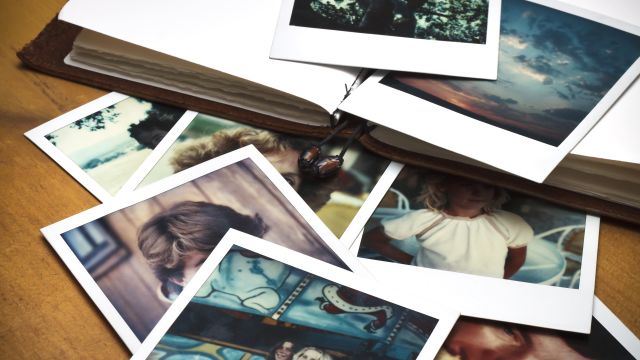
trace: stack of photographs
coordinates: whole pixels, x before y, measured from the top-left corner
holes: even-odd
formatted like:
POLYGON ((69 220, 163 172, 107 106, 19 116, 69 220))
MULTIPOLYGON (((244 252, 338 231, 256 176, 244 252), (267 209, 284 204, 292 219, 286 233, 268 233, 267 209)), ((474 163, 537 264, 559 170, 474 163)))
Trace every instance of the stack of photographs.
MULTIPOLYGON (((228 119, 111 93, 29 131, 26 136, 103 203, 42 229, 42 233, 132 353, 134 359, 324 360, 357 359, 525 359, 639 359, 640 342, 594 294, 600 218, 476 180, 392 162, 344 139, 334 139, 324 145, 333 153, 345 153, 337 175, 320 179, 299 169, 300 154, 320 141, 250 126, 228 119)), ((390 128, 417 125, 397 120, 398 114, 428 114, 428 135, 442 138, 420 138, 523 176, 540 182, 597 121, 640 71, 638 29, 548 0, 413 1, 409 0, 284 0, 271 53, 273 58, 404 71, 373 74, 340 108, 382 124, 393 118, 390 128), (380 98, 407 105, 399 112, 380 98)))
MULTIPOLYGON (((297 169, 297 154, 317 141, 250 127, 225 119, 160 105, 112 92, 25 134, 104 203, 41 230, 136 358, 168 359, 179 355, 231 359, 383 359, 474 358, 467 354, 496 345, 489 337, 509 335, 513 351, 573 351, 580 353, 597 349, 632 354, 637 340, 621 324, 598 319, 593 300, 599 218, 486 184, 384 160, 359 147, 348 150, 341 173, 327 181, 309 178, 297 169), (464 207, 477 209, 475 214, 454 215, 464 207), (466 338, 477 338, 477 332, 489 336, 471 343, 466 338)), ((616 320, 608 311, 603 318, 616 320)))

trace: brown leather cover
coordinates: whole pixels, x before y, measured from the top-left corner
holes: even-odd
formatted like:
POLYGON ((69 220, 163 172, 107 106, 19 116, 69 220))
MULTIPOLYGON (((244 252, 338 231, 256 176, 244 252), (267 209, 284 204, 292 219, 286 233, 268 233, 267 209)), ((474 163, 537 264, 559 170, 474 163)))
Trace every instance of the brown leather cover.
MULTIPOLYGON (((111 91, 115 91, 150 100, 222 117, 256 126, 292 134, 322 138, 330 132, 330 127, 324 127, 305 125, 192 96, 98 73, 66 65, 63 60, 71 50, 73 41, 82 28, 53 18, 40 34, 19 52, 18 56, 27 66, 52 75, 111 91)), ((584 210, 591 214, 609 217, 640 224, 640 209, 569 191, 530 181, 523 178, 469 165, 406 151, 381 142, 367 134, 359 138, 362 145, 372 151, 397 161, 449 173, 473 178, 576 209, 584 210)), ((351 132, 347 130, 343 135, 347 135, 351 132)))

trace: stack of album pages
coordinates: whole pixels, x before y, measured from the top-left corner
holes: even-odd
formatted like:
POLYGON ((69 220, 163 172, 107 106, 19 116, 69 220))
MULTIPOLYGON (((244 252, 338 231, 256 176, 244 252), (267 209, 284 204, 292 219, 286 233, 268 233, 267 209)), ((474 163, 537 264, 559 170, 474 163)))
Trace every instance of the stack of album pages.
POLYGON ((640 72, 640 27, 553 0, 296 0, 270 1, 70 0, 59 18, 83 27, 66 59, 67 66, 82 69, 77 79, 97 71, 100 84, 139 83, 130 94, 119 89, 45 123, 24 134, 101 201, 101 205, 43 228, 42 232, 136 359, 204 358, 257 360, 426 359, 640 359, 640 342, 594 294, 599 220, 588 207, 536 195, 528 184, 518 188, 481 180, 484 171, 543 182, 640 209, 638 153, 625 157, 627 146, 636 146, 629 120, 637 106, 637 86, 631 84, 640 72), (451 171, 392 155, 421 153, 454 161, 464 170, 451 171), (351 129, 345 136, 327 136, 329 123, 338 130, 351 129), (619 142, 619 153, 601 147, 605 142, 619 142), (366 134, 355 118, 377 126, 366 134), (156 101, 174 93, 180 101, 156 101))

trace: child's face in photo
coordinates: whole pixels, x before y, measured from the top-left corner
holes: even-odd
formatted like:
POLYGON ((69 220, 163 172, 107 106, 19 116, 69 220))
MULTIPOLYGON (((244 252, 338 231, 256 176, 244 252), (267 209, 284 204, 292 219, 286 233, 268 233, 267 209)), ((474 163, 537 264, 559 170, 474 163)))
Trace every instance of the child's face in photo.
POLYGON ((445 342, 444 347, 449 354, 465 360, 486 360, 509 359, 525 360, 544 359, 581 359, 587 359, 571 348, 560 336, 542 331, 538 332, 534 330, 516 328, 508 324, 495 324, 483 323, 460 319, 445 342))
POLYGON ((462 209, 477 212, 479 215, 482 211, 482 208, 490 204, 494 198, 496 189, 493 186, 470 180, 459 178, 452 178, 443 185, 447 198, 447 208, 452 209, 462 209))
POLYGON ((275 351, 275 359, 278 360, 291 360, 293 353, 293 343, 286 341, 275 351))
POLYGON ((193 251, 183 257, 184 265, 181 279, 173 279, 178 285, 185 286, 194 276, 207 258, 209 254, 201 252, 193 251))
POLYGON ((285 149, 287 150, 263 154, 276 169, 295 190, 299 189, 301 181, 301 177, 298 165, 298 159, 299 155, 297 151, 293 149, 285 149))

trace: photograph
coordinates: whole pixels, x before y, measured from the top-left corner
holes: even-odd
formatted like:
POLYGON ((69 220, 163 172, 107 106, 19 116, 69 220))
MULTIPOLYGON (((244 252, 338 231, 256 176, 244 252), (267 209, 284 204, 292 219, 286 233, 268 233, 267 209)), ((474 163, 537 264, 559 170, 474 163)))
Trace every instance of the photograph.
POLYGON ((517 360, 524 359, 604 360, 612 359, 621 360, 630 360, 637 359, 640 355, 640 340, 596 297, 594 301, 594 310, 590 334, 581 334, 556 331, 545 329, 464 317, 459 319, 435 359, 440 360, 464 359, 471 360, 487 359, 487 353, 496 358, 500 358, 517 360))
MULTIPOLYGON (((580 141, 633 82, 640 72, 640 24, 632 25, 556 1, 536 1, 514 0, 502 3, 498 75, 495 81, 410 72, 380 71, 371 76, 340 105, 340 109, 420 140, 536 182, 542 182, 557 165, 580 141)), ((465 59, 476 59, 469 55, 465 59)), ((378 139, 385 142, 384 136, 378 139)))
POLYGON ((440 0, 283 0, 270 52, 270 58, 312 63, 374 69, 415 72, 496 80, 497 75, 500 8, 501 0, 470 0, 464 1, 440 0))
POLYGON ((485 44, 486 40, 489 0, 460 1, 446 0, 431 1, 423 0, 295 0, 290 21, 290 25, 323 29, 432 40, 485 44))
POLYGON ((564 208, 533 198, 513 193, 499 187, 462 177, 405 166, 365 226, 358 256, 384 261, 390 261, 415 266, 518 281, 571 288, 578 288, 580 284, 580 270, 585 229, 586 214, 564 208))
POLYGON ((498 80, 494 81, 455 79, 433 76, 399 73, 391 73, 384 77, 381 83, 477 120, 552 146, 558 146, 574 130, 618 80, 640 56, 640 37, 599 23, 558 11, 548 7, 522 0, 503 2, 502 13, 498 80))
POLYGON ((337 269, 328 270, 318 261, 272 243, 260 242, 250 235, 237 230, 231 230, 201 268, 194 279, 163 317, 132 359, 150 358, 155 359, 200 356, 204 358, 305 360, 372 359, 412 359, 433 357, 457 318, 456 312, 439 308, 428 302, 416 302, 396 301, 403 296, 390 297, 386 291, 372 287, 373 282, 362 281, 352 273, 337 269))
MULTIPOLYGON (((342 164, 336 176, 320 178, 302 172, 298 165, 298 160, 302 152, 319 143, 321 139, 305 138, 249 126, 214 116, 199 113, 191 119, 186 117, 181 121, 188 121, 188 124, 172 143, 167 143, 165 148, 158 148, 159 155, 148 158, 147 163, 143 164, 127 185, 132 190, 141 188, 205 161, 250 144, 263 154, 339 239, 364 201, 370 194, 389 165, 390 161, 365 149, 357 143, 352 144, 344 154, 342 164)), ((327 155, 339 154, 346 143, 344 139, 334 139, 324 145, 322 151, 327 155)))
POLYGON ((43 233, 130 349, 135 348, 145 337, 229 229, 234 228, 272 242, 277 243, 323 261, 327 266, 362 271, 357 261, 345 262, 343 258, 350 253, 330 237, 331 233, 309 209, 302 206, 291 189, 267 161, 252 147, 246 147, 201 164, 186 171, 179 177, 169 178, 132 195, 114 200, 42 229, 43 233))
POLYGON ((64 168, 100 200, 104 201, 116 195, 125 183, 150 154, 184 114, 186 110, 115 93, 111 93, 46 123, 24 134, 64 168))
MULTIPOLYGON (((375 275, 386 271, 385 278, 401 278, 401 282, 415 290, 415 283, 426 285, 428 281, 445 282, 452 291, 472 294, 483 283, 496 289, 499 293, 482 293, 489 299, 494 296, 496 301, 493 308, 467 302, 463 306, 475 315, 495 312, 501 317, 519 316, 520 307, 508 300, 510 294, 516 297, 524 297, 534 294, 540 299, 558 291, 569 298, 557 297, 557 302, 564 306, 574 305, 562 302, 578 297, 587 307, 589 292, 593 295, 593 285, 595 277, 595 253, 598 233, 596 220, 584 213, 468 178, 406 165, 398 174, 379 203, 366 203, 352 228, 362 230, 362 236, 352 238, 351 249, 375 275), (526 295, 517 291, 528 289, 526 295), (510 306, 500 306, 505 301, 510 306)), ((445 299, 453 295, 441 288, 440 298, 445 299)), ((430 295, 430 288, 419 287, 419 291, 430 295)), ((547 317, 529 321, 555 321, 547 317)), ((542 309, 547 305, 538 301, 537 308, 542 309)), ((534 298, 527 298, 527 302, 535 302, 534 298)))

